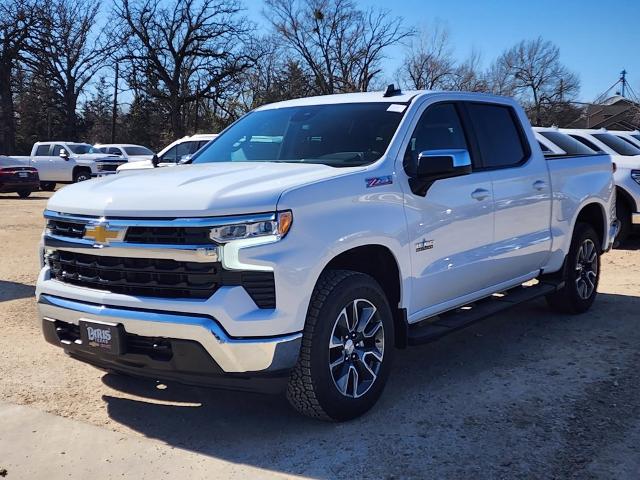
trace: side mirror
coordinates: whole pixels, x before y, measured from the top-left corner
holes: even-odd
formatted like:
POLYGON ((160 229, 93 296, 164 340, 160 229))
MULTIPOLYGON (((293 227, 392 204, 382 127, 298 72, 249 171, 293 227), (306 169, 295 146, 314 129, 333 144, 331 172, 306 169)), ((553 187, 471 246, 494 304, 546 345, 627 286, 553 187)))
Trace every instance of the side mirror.
POLYGON ((151 160, 151 162, 154 168, 157 168, 160 161, 159 157, 155 154, 154 154, 151 160))
POLYGON ((67 160, 69 159, 69 155, 67 151, 65 149, 61 149, 59 153, 59 155, 62 159, 67 160))
POLYGON ((437 180, 455 177, 470 174, 472 171, 472 165, 470 156, 468 151, 464 149, 446 149, 444 150, 434 150, 424 151, 419 154, 415 176, 410 179, 410 185, 414 193, 418 195, 425 196, 430 186, 437 180))

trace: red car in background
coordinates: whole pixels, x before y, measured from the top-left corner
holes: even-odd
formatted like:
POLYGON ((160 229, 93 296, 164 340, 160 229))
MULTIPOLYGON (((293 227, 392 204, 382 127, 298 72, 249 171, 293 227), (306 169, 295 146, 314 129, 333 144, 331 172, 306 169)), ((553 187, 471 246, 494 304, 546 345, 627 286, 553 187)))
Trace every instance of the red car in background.
POLYGON ((26 166, 15 160, 8 157, 0 156, 0 193, 17 193, 20 198, 26 198, 34 191, 39 190, 40 184, 38 172, 36 168, 26 166))

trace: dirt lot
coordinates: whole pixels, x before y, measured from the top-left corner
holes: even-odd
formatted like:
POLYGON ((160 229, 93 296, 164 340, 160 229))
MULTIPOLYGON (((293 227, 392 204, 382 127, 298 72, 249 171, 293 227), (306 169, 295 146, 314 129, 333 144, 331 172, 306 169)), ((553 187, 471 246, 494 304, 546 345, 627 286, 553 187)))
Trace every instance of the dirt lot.
POLYGON ((66 357, 62 351, 45 343, 38 328, 33 296, 38 267, 36 250, 43 223, 41 214, 49 194, 38 194, 26 201, 0 194, 0 326, 0 401, 31 406, 41 410, 87 422, 126 435, 144 437, 197 454, 232 462, 239 473, 251 465, 269 472, 324 478, 351 476, 370 478, 640 478, 640 242, 632 243, 627 250, 615 251, 605 256, 599 298, 590 313, 576 317, 550 314, 543 301, 533 302, 487 320, 433 344, 402 351, 398 356, 388 387, 377 407, 364 418, 342 425, 321 424, 295 415, 281 397, 228 393, 171 385, 165 386, 108 375, 66 357))

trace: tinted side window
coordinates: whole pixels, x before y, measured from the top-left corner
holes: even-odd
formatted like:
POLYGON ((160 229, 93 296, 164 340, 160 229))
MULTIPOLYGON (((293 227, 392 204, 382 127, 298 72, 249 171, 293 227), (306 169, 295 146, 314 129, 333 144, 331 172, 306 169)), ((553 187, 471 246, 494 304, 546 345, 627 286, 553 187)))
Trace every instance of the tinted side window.
POLYGON ((540 142, 538 142, 539 145, 541 149, 544 153, 549 153, 552 151, 549 148, 542 143, 540 142))
POLYGON ((570 136, 584 145, 588 147, 592 150, 596 152, 602 152, 601 148, 600 148, 596 145, 590 141, 580 136, 576 135, 570 135, 570 136))
POLYGON ((452 104, 444 103, 434 105, 427 108, 420 118, 411 137, 405 154, 404 163, 405 169, 410 176, 416 169, 418 156, 422 151, 449 149, 468 149, 466 139, 456 107, 452 104))
POLYGON ((164 163, 176 163, 176 154, 177 146, 175 146, 171 148, 160 157, 161 162, 164 163))
MULTIPOLYGON (((56 145, 53 147, 52 154, 54 156, 59 156, 62 149, 63 151, 64 147, 61 145, 56 145)), ((67 153, 69 153, 68 151, 67 153)))
POLYGON ((39 145, 35 153, 35 156, 47 156, 49 155, 50 145, 39 145))
POLYGON ((123 154, 122 153, 119 148, 115 147, 110 147, 108 150, 108 154, 119 155, 119 156, 123 154))
POLYGON ((501 168, 515 166, 524 161, 528 154, 527 150, 524 145, 520 127, 515 113, 511 107, 493 104, 469 103, 468 108, 471 123, 476 134, 484 167, 491 168, 501 168))
POLYGON ((563 150, 568 155, 592 155, 596 152, 585 145, 577 141, 573 138, 563 133, 552 131, 539 132, 543 136, 563 150))
POLYGON ((191 141, 180 143, 177 147, 177 153, 176 153, 178 161, 182 159, 185 156, 194 153, 197 148, 198 142, 191 141))

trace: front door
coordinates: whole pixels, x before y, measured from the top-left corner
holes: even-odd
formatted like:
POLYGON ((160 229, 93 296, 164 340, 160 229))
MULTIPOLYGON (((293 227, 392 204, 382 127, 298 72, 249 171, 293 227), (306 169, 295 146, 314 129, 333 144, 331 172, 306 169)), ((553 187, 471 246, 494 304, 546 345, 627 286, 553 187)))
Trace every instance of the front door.
POLYGON ((55 173, 57 181, 69 181, 73 180, 73 168, 76 162, 71 158, 72 152, 67 149, 64 145, 59 144, 55 144, 52 149, 51 156, 50 155, 51 168, 55 173), (59 155, 63 149, 69 156, 66 160, 59 155))
MULTIPOLYGON (((494 221, 491 173, 481 171, 462 176, 434 181, 424 196, 413 192, 406 186, 406 206, 413 274, 411 302, 409 321, 413 321, 449 308, 461 302, 464 297, 491 286, 482 272, 489 268, 489 253, 493 238, 494 221)), ((404 161, 405 172, 411 177, 417 163, 418 154, 424 150, 463 149, 471 151, 460 117, 460 106, 454 103, 436 103, 426 107, 415 125, 406 150, 404 161)), ((476 162, 472 153, 472 160, 475 168, 476 162)))

